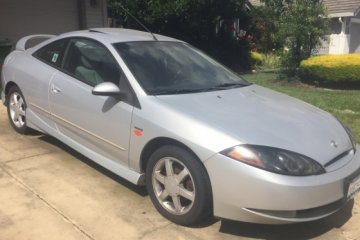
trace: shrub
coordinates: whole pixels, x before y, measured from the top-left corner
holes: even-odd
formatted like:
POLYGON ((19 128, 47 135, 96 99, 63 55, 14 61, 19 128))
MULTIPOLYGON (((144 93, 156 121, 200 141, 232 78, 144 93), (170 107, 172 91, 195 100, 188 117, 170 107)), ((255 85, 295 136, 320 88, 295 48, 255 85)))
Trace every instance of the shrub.
POLYGON ((311 82, 315 82, 327 84, 344 84, 351 83, 360 84, 360 54, 348 54, 344 55, 323 55, 309 58, 301 62, 299 70, 300 76, 304 81, 311 82))
POLYGON ((263 61, 263 55, 260 53, 253 51, 250 52, 251 64, 256 66, 257 65, 261 65, 263 61))
POLYGON ((262 67, 263 69, 267 69, 269 70, 274 69, 272 70, 280 68, 281 64, 280 57, 277 55, 273 53, 263 54, 262 67))
POLYGON ((264 70, 274 70, 279 68, 281 64, 280 57, 277 55, 273 53, 270 53, 264 54, 252 51, 251 53, 250 51, 251 64, 257 68, 255 69, 264 70))

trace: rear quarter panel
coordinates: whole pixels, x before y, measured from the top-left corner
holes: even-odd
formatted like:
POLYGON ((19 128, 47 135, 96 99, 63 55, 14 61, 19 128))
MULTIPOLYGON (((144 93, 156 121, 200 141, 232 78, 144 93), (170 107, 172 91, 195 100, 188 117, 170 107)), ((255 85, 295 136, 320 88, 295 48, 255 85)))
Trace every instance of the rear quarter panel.
MULTIPOLYGON (((9 83, 15 83, 20 89, 25 99, 27 106, 27 111, 32 111, 39 117, 51 125, 50 116, 44 112, 49 111, 48 95, 49 82, 57 70, 50 66, 42 62, 31 55, 32 51, 13 51, 7 58, 3 70, 4 89, 9 83), (46 111, 40 111, 34 107, 34 105, 45 110, 46 111)), ((31 118, 26 120, 31 121, 31 118)))

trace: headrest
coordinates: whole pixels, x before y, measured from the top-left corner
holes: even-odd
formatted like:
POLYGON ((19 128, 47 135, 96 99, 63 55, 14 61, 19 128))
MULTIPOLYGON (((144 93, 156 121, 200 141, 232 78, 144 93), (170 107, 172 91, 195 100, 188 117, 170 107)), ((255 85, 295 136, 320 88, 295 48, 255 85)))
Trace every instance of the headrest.
POLYGON ((91 63, 83 56, 81 56, 81 65, 87 68, 91 69, 92 67, 91 63))
POLYGON ((89 61, 93 63, 97 63, 102 62, 109 61, 107 57, 105 56, 107 55, 104 49, 95 47, 90 45, 88 45, 80 41, 77 41, 75 45, 79 50, 82 55, 83 56, 89 61))

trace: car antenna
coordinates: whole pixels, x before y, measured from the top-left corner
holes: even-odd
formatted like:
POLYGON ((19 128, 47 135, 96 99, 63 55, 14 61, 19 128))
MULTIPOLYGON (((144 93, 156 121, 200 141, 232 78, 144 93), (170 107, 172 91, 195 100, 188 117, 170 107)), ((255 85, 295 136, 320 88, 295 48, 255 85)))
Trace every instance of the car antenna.
POLYGON ((148 32, 149 32, 155 41, 158 41, 157 37, 143 24, 142 24, 140 20, 139 20, 128 11, 124 8, 122 4, 119 4, 119 5, 124 11, 124 12, 134 19, 136 22, 148 32))

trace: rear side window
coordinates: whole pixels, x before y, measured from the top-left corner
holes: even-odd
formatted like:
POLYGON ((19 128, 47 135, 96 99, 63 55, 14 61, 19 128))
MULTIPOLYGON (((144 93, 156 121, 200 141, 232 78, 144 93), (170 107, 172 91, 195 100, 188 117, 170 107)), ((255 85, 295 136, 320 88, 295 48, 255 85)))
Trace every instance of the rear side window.
POLYGON ((45 46, 39 50, 34 54, 34 56, 48 64, 58 67, 61 67, 68 41, 68 39, 62 39, 49 44, 45 46))

